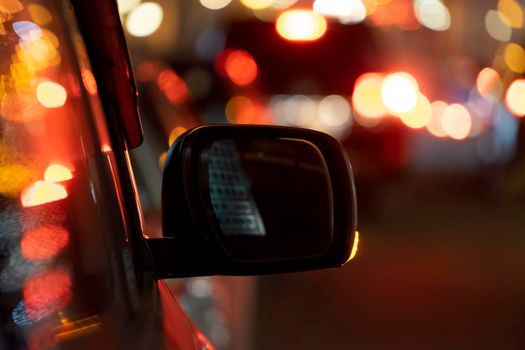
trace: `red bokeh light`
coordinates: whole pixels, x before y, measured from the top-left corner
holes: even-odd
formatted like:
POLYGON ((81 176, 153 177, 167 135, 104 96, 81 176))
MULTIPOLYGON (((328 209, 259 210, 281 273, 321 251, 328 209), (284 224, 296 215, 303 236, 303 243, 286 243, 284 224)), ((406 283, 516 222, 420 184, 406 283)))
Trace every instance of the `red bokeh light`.
POLYGON ((37 320, 47 316, 65 307, 72 300, 71 281, 69 274, 65 269, 57 268, 52 270, 48 270, 37 274, 31 277, 25 282, 23 292, 26 308, 26 312, 29 319, 37 320))
POLYGON ((53 225, 49 225, 47 226, 42 226, 29 230, 25 232, 21 242, 21 249, 23 257, 28 260, 44 260, 49 259, 55 256, 65 247, 66 247, 69 241, 69 233, 65 228, 53 225))
POLYGON ((183 79, 178 76, 172 69, 164 69, 159 75, 157 79, 157 83, 160 89, 165 95, 168 100, 173 103, 182 103, 186 101, 189 95, 189 92, 186 84, 183 79))
POLYGON ((256 79, 258 72, 258 68, 256 63, 252 55, 247 52, 243 50, 234 50, 229 52, 225 58, 224 63, 224 71, 230 80, 234 83, 238 85, 243 86, 247 85, 251 83, 256 79))

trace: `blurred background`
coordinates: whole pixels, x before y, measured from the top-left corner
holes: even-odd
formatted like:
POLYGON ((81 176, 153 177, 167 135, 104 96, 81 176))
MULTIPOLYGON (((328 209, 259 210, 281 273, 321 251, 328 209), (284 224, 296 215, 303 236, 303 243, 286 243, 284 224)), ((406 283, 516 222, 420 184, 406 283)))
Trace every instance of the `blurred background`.
POLYGON ((355 173, 359 207, 360 246, 357 257, 343 269, 253 278, 214 277, 170 281, 186 311, 219 349, 470 349, 524 348, 525 344, 525 160, 524 156, 525 72, 524 2, 513 0, 476 0, 454 1, 426 0, 154 0, 118 0, 118 4, 134 66, 145 133, 145 144, 132 153, 149 235, 160 235, 160 201, 162 168, 168 146, 189 127, 211 123, 290 125, 325 131, 340 140, 349 154, 355 173))

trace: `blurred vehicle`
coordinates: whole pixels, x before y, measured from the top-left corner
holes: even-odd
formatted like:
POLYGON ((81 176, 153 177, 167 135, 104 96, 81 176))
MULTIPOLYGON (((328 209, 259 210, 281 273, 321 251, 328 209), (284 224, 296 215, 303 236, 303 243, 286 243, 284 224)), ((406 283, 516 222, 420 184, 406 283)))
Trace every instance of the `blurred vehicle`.
MULTIPOLYGON (((341 145, 329 135, 304 129, 262 126, 204 126, 191 129, 175 138, 166 159, 162 185, 162 236, 149 236, 143 227, 143 217, 129 154, 143 140, 133 76, 115 1, 34 1, 0 0, 0 34, 2 41, 0 73, 0 262, 0 348, 59 349, 123 348, 144 349, 214 349, 213 345, 188 319, 165 279, 179 277, 216 275, 248 275, 287 272, 341 266, 355 256, 357 246, 355 193, 350 165, 341 145)), ((194 283, 192 289, 197 296, 209 293, 209 285, 194 283)))

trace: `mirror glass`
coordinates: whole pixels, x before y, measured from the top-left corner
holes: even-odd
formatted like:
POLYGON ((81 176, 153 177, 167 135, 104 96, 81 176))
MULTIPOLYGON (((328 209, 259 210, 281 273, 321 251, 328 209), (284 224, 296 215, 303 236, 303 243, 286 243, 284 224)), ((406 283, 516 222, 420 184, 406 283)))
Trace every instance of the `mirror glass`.
POLYGON ((315 145, 304 139, 226 139, 213 142, 201 160, 207 169, 202 173, 207 184, 205 200, 214 214, 219 238, 230 255, 237 260, 259 260, 313 256, 324 253, 332 239, 332 191, 329 174, 323 155, 315 145))

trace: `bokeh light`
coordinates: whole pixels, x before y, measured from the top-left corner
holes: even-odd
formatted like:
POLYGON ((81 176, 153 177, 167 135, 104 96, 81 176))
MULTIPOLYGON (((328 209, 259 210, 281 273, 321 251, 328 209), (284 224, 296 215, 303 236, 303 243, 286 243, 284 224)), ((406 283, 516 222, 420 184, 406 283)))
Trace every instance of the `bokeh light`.
POLYGON ((442 119, 442 125, 443 129, 447 135, 454 139, 459 140, 465 139, 469 134, 471 129, 472 123, 471 116, 469 112, 465 107, 460 104, 455 103, 449 106, 444 109, 442 119))
POLYGON ((448 136, 443 129, 442 122, 442 118, 444 110, 448 107, 447 103, 443 101, 435 101, 431 103, 431 115, 430 119, 427 124, 426 127, 430 134, 434 135, 434 136, 442 138, 448 136))
POLYGON ((314 11, 323 15, 323 16, 337 18, 340 22, 345 24, 362 22, 366 17, 366 8, 361 0, 315 0, 313 6, 314 11))
POLYGON ((481 70, 478 75, 476 82, 476 86, 477 90, 481 96, 487 99, 492 100, 497 100, 501 97, 503 88, 501 78, 498 72, 491 68, 486 67, 481 70))
POLYGON ((202 6, 212 10, 218 10, 223 8, 230 4, 232 0, 199 0, 202 6))
POLYGON ((178 76, 172 69, 168 68, 161 72, 157 78, 157 83, 159 88, 170 102, 176 104, 180 104, 186 101, 189 96, 189 92, 186 84, 183 79, 178 76))
POLYGON ((512 114, 521 117, 525 116, 525 79, 519 79, 512 82, 508 89, 506 94, 505 101, 507 107, 512 114))
POLYGON ((95 78, 93 74, 90 70, 86 68, 82 68, 81 75, 84 86, 89 94, 94 95, 96 94, 98 90, 97 85, 95 78))
POLYGON ((46 270, 30 277, 24 284, 23 294, 25 302, 27 316, 33 320, 37 320, 56 312, 65 307, 72 300, 71 280, 68 272, 61 268, 53 268, 55 269, 46 270))
POLYGON ((229 52, 225 60, 224 65, 224 69, 226 74, 231 81, 238 85, 243 86, 247 85, 253 82, 257 76, 258 70, 257 65, 252 55, 247 52, 243 50, 234 50, 229 52))
POLYGON ((64 87, 57 83, 48 81, 38 83, 36 90, 36 96, 41 105, 47 108, 56 108, 60 107, 64 105, 67 99, 67 93, 64 87))
POLYGON ((505 46, 504 53, 504 59, 505 63, 510 70, 516 73, 520 73, 520 74, 525 72, 525 50, 519 45, 515 43, 509 43, 505 46))
POLYGON ((30 21, 19 21, 12 24, 14 30, 21 39, 25 41, 33 41, 41 39, 43 35, 42 29, 36 24, 30 21))
POLYGON ((256 115, 256 107, 250 98, 243 96, 235 96, 229 100, 226 106, 225 113, 227 118, 230 123, 235 124, 247 124, 254 120, 256 115))
POLYGON ((299 0, 276 0, 272 3, 271 7, 277 9, 285 9, 295 4, 299 0))
POLYGON ((319 117, 322 122, 329 126, 340 126, 346 124, 350 120, 351 114, 351 110, 350 106, 348 102, 344 97, 337 95, 331 95, 323 98, 319 105, 319 117))
POLYGON ((60 184, 38 180, 23 190, 21 194, 21 202, 23 207, 29 207, 36 206, 52 202, 66 198, 68 195, 65 187, 60 184))
POLYGON ((69 180, 73 178, 72 171, 67 167, 61 164, 50 164, 46 169, 44 173, 44 180, 47 182, 61 182, 69 180))
POLYGON ((25 232, 21 241, 21 251, 24 258, 28 260, 46 260, 55 257, 60 251, 66 247, 69 241, 69 233, 64 227, 53 225, 48 225, 44 226, 40 226, 32 229, 25 232))
POLYGON ((398 114, 404 124, 410 127, 415 129, 422 128, 426 126, 430 120, 432 112, 432 109, 429 100, 422 94, 418 92, 416 103, 412 109, 407 112, 403 112, 398 114))
POLYGON ((126 20, 126 30, 132 35, 138 37, 146 37, 156 32, 162 23, 164 12, 162 8, 159 4, 151 2, 145 2, 136 7, 128 16, 126 20))
POLYGON ((512 28, 510 27, 510 23, 506 16, 495 10, 489 10, 485 17, 485 27, 489 35, 496 40, 503 42, 506 42, 510 40, 512 35, 512 28))
POLYGON ((418 21, 424 26, 430 29, 437 31, 443 31, 449 29, 451 24, 451 18, 450 13, 448 9, 444 3, 439 0, 416 0, 414 4, 414 9, 415 15, 418 21))
POLYGON ((386 108, 381 97, 383 78, 380 74, 371 73, 367 73, 362 75, 357 79, 352 96, 352 104, 356 113, 361 116, 367 118, 374 118, 374 119, 383 117, 386 113, 386 108))
POLYGON ((274 0, 240 0, 241 3, 246 7, 253 10, 261 10, 269 7, 276 1, 274 0))
POLYGON ((32 21, 37 24, 41 26, 43 26, 47 25, 52 21, 53 17, 50 11, 42 5, 31 3, 32 4, 28 4, 27 9, 31 18, 32 21))
POLYGON ((141 2, 141 0, 117 0, 117 4, 119 13, 122 15, 127 13, 131 11, 137 7, 141 2))
POLYGON ((418 96, 418 84, 415 78, 409 74, 404 72, 398 72, 387 75, 383 81, 381 93, 381 97, 388 110, 395 114, 398 113, 404 113, 408 112, 414 108, 417 102, 418 96))
POLYGON ((322 37, 325 33, 327 29, 327 23, 324 17, 316 12, 305 10, 290 10, 282 13, 278 18, 276 22, 276 29, 280 36, 291 41, 313 41, 322 37))
POLYGON ((169 135, 168 142, 170 146, 174 143, 177 138, 185 132, 187 131, 187 128, 181 126, 177 126, 171 131, 169 135))
POLYGON ((522 6, 518 2, 514 0, 498 0, 498 11, 500 15, 507 21, 512 28, 519 28, 523 27, 523 19, 524 15, 522 6))

